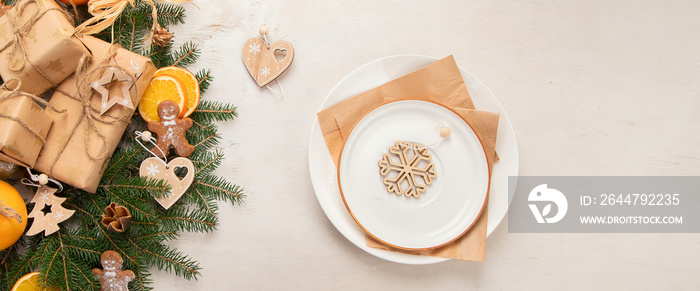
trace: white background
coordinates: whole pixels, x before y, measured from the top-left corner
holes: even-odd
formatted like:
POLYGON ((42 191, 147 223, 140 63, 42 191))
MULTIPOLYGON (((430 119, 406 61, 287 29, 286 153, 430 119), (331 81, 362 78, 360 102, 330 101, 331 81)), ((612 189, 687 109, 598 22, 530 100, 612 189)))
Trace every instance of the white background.
POLYGON ((331 224, 317 203, 308 174, 307 151, 310 129, 319 106, 336 83, 360 65, 385 56, 410 53, 441 57, 453 54, 459 66, 476 76, 497 96, 512 121, 520 149, 520 175, 700 175, 700 3, 696 1, 420 1, 308 1, 252 1, 196 0, 199 9, 187 4, 187 24, 172 27, 177 45, 190 39, 200 44, 203 55, 191 69, 211 68, 216 80, 202 98, 233 103, 239 107, 240 119, 220 124, 226 159, 217 174, 245 187, 248 197, 241 206, 220 203, 220 228, 211 234, 186 234, 171 244, 200 262, 202 273, 198 281, 188 281, 167 273, 154 272, 155 290, 348 289, 515 289, 697 289, 700 285, 700 234, 508 234, 506 220, 488 240, 486 263, 450 261, 424 266, 401 265, 379 259, 350 244, 331 224), (265 22, 270 28, 269 39, 291 41, 298 55, 281 81, 287 95, 280 100, 267 90, 258 88, 244 67, 241 57, 243 42, 258 35, 258 27, 265 22))

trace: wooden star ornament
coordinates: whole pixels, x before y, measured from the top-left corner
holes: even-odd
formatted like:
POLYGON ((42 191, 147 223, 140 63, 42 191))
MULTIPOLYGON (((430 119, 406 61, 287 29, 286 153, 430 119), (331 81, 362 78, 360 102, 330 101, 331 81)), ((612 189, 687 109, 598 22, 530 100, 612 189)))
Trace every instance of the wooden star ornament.
POLYGON ((134 110, 130 89, 134 86, 134 81, 129 75, 113 67, 108 69, 107 75, 96 81, 90 86, 102 96, 100 114, 102 115, 114 106, 114 105, 119 104, 127 108, 134 110), (109 89, 121 85, 121 97, 117 91, 110 99, 110 92, 115 91, 109 89))

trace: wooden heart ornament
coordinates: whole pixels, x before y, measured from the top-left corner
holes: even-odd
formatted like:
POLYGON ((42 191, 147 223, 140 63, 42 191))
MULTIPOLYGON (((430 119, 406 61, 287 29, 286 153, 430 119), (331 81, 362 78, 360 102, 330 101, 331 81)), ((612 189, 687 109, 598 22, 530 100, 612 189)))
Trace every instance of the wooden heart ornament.
POLYGON ((160 204, 167 210, 179 200, 193 182, 195 173, 195 167, 190 159, 179 157, 174 159, 167 164, 159 158, 155 157, 145 159, 140 166, 140 176, 163 180, 171 186, 171 192, 165 196, 160 198, 156 198, 156 201, 160 204), (179 178, 174 171, 179 168, 184 168, 188 170, 184 178, 179 178))
POLYGON ((285 41, 278 41, 273 43, 268 47, 264 40, 259 38, 252 38, 247 40, 244 45, 242 54, 245 65, 251 75, 261 88, 274 80, 286 71, 293 61, 294 55, 294 49, 291 44, 285 41))

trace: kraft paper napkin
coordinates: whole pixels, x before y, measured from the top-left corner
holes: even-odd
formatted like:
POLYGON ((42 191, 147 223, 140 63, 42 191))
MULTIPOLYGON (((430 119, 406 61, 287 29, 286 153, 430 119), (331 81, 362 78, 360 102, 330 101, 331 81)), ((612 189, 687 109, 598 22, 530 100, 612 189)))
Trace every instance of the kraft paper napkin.
MULTIPOLYGON (((498 159, 495 150, 499 114, 475 110, 466 86, 453 57, 449 56, 411 73, 335 105, 318 113, 320 127, 328 148, 336 167, 343 145, 354 125, 368 112, 381 105, 395 100, 416 99, 436 102, 452 109, 465 119, 473 127, 485 150, 490 174, 493 162, 498 159)), ((407 253, 475 261, 484 261, 488 212, 487 204, 482 213, 470 230, 465 234, 450 244, 436 249, 412 252, 392 248, 367 237, 367 246, 407 253)))

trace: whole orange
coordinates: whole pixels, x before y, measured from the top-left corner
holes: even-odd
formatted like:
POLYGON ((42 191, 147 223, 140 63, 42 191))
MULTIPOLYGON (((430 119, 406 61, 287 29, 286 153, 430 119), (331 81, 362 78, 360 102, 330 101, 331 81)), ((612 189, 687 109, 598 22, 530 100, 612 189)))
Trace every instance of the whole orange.
MULTIPOLYGON (((89 1, 87 0, 72 0, 73 4, 78 5, 82 5, 87 3, 89 1)), ((58 0, 66 4, 71 4, 71 0, 58 0)))
POLYGON ((13 209, 20 214, 22 222, 20 224, 16 219, 0 214, 0 250, 3 250, 11 246, 16 242, 17 242, 24 232, 27 222, 27 213, 26 204, 16 189, 8 183, 0 180, 0 205, 3 206, 7 206, 13 209))

